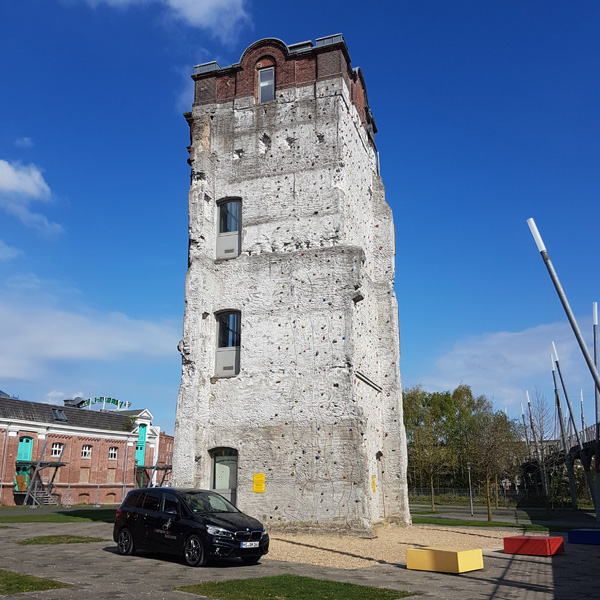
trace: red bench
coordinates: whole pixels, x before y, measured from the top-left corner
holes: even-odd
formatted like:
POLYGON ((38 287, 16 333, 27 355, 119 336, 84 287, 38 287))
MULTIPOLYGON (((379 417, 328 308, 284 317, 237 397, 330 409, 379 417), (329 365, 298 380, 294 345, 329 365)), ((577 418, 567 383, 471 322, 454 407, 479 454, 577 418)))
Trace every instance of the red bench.
POLYGON ((522 555, 545 556, 550 556, 564 552, 564 543, 562 537, 532 536, 514 536, 514 537, 504 537, 504 553, 522 555))

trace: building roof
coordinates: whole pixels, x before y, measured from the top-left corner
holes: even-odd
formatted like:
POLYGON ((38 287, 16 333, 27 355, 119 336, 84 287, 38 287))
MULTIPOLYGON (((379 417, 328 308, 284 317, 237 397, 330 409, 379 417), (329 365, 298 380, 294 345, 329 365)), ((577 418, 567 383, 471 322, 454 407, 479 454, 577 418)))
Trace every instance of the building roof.
POLYGON ((17 399, 6 396, 0 396, 0 418, 36 422, 60 424, 91 429, 102 429, 122 431, 129 430, 128 421, 142 412, 146 409, 122 411, 107 411, 101 412, 84 409, 33 402, 17 399))

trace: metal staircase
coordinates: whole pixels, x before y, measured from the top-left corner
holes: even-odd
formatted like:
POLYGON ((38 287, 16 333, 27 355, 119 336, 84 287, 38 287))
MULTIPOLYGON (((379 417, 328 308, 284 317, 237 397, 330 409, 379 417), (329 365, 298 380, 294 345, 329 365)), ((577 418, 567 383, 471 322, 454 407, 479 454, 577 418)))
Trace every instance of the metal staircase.
POLYGON ((30 479, 24 502, 25 505, 29 504, 33 507, 40 506, 57 506, 59 505, 51 493, 54 486, 54 482, 58 468, 67 464, 61 461, 67 443, 62 444, 60 455, 57 460, 51 461, 44 461, 45 457, 48 440, 46 439, 38 461, 32 462, 31 467, 35 466, 34 472, 30 479), (42 472, 48 468, 53 469, 52 477, 49 482, 45 484, 42 479, 42 472))

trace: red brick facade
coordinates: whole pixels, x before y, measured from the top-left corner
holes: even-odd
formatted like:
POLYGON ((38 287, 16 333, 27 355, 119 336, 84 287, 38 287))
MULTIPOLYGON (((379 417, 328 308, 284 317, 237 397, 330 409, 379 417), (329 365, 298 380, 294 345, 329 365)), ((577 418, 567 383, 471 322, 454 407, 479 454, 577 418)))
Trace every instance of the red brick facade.
MULTIPOLYGON (((129 429, 114 430, 95 428, 84 428, 64 423, 38 422, 29 426, 14 419, 0 418, 0 500, 2 505, 22 504, 25 499, 27 486, 34 476, 36 462, 43 460, 48 466, 40 472, 40 488, 47 491, 59 504, 67 506, 78 504, 111 504, 120 503, 128 491, 139 486, 136 476, 136 444, 138 440, 137 426, 142 423, 147 425, 147 434, 143 464, 147 467, 154 465, 160 452, 160 462, 163 466, 169 462, 172 450, 173 438, 163 433, 151 423, 152 415, 146 411, 139 411, 129 429), (31 438, 30 466, 18 460, 19 443, 24 438, 31 438), (64 449, 61 457, 59 444, 64 444, 64 449)), ((154 475, 154 480, 160 482, 164 471, 157 471, 154 475)))
POLYGON ((315 83, 322 80, 341 77, 344 81, 350 93, 350 97, 358 112, 365 128, 371 125, 376 132, 374 121, 369 109, 365 84, 360 70, 351 68, 349 55, 345 42, 339 41, 321 46, 313 47, 312 43, 304 49, 292 52, 284 43, 276 39, 263 39, 249 46, 243 54, 239 63, 231 66, 194 74, 195 86, 195 104, 208 104, 216 102, 226 102, 246 97, 257 97, 257 70, 271 66, 275 66, 275 90, 280 92, 286 89, 315 83))

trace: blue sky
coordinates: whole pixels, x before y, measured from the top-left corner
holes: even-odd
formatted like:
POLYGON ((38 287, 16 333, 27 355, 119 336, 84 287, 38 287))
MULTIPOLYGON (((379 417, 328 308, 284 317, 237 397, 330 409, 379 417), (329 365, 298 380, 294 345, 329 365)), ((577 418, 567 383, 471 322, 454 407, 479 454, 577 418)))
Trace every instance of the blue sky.
POLYGON ((591 303, 600 300, 599 258, 600 176, 600 4, 595 0, 572 2, 548 0, 436 0, 288 3, 251 0, 25 0, 0 3, 0 370, 0 389, 27 400, 51 402, 72 396, 111 396, 151 410, 156 422, 172 434, 181 362, 176 346, 181 336, 187 251, 188 126, 181 114, 191 108, 193 65, 216 59, 223 66, 237 62, 245 48, 258 39, 275 36, 289 44, 343 32, 354 65, 362 68, 377 126, 382 176, 395 217, 397 244, 396 288, 400 314, 403 385, 443 391, 465 382, 517 417, 527 390, 540 389, 551 403, 550 342, 555 340, 571 397, 577 401, 583 387, 588 421, 593 422, 593 385, 525 220, 534 217, 583 331, 591 341, 591 303))

